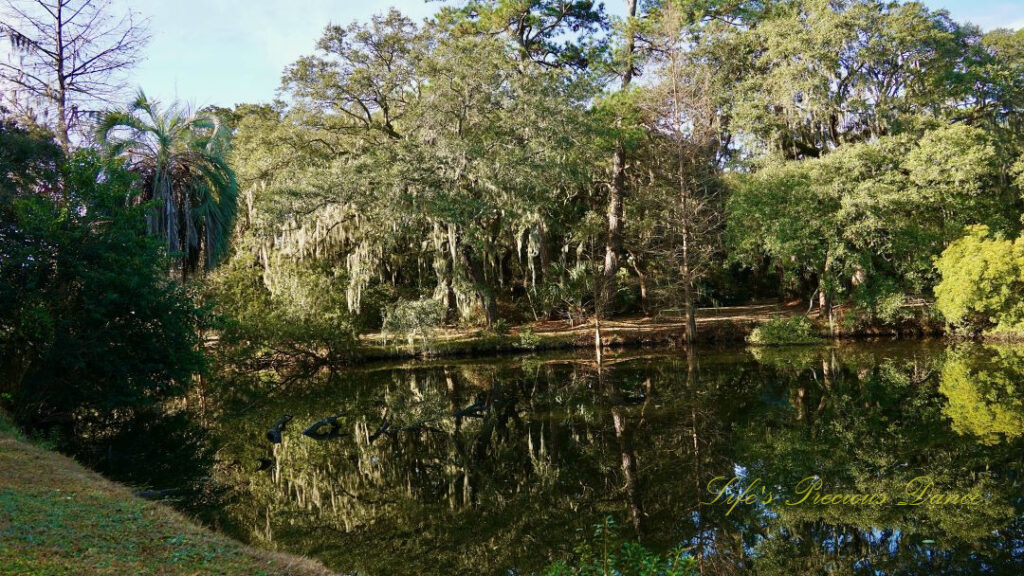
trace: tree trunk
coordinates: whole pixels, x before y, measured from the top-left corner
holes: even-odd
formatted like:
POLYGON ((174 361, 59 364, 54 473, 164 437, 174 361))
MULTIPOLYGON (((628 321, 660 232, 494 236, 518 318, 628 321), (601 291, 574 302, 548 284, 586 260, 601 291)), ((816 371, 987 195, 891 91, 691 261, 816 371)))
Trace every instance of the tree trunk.
MULTIPOLYGON (((550 252, 548 246, 548 235, 543 219, 537 224, 538 238, 538 255, 540 270, 538 274, 539 278, 534 284, 535 295, 538 282, 542 286, 549 280, 549 276, 551 263, 550 258, 550 252)), ((542 314, 544 319, 551 320, 553 316, 554 309, 547 304, 547 298, 542 298, 542 314)))
MULTIPOLYGON (((603 294, 595 312, 599 316, 604 315, 608 307, 612 306, 616 289, 616 277, 619 267, 619 261, 622 250, 623 204, 625 193, 625 177, 626 155, 623 142, 619 140, 616 144, 612 160, 612 175, 608 201, 607 218, 607 236, 603 275, 603 294)), ((621 89, 626 90, 631 84, 634 66, 632 60, 635 43, 633 32, 628 29, 625 47, 626 63, 621 75, 621 89)), ((630 20, 636 16, 636 0, 626 0, 627 16, 630 20)))
POLYGON ((56 6, 55 24, 56 64, 56 74, 58 86, 57 101, 57 119, 58 125, 57 136, 60 144, 65 153, 70 152, 69 124, 67 116, 67 88, 66 84, 67 76, 65 72, 65 50, 63 32, 64 18, 62 12, 64 2, 58 2, 56 6))
POLYGON ((614 306, 614 298, 617 289, 616 282, 616 277, 619 266, 619 256, 622 252, 622 237, 623 197, 625 193, 625 152, 622 143, 618 142, 613 156, 612 169, 613 173, 607 212, 607 231, 606 248, 603 273, 603 293, 598 312, 599 317, 605 315, 608 309, 614 306))
POLYGON ((473 284, 474 288, 481 300, 483 305, 487 327, 493 327, 497 319, 497 306, 493 292, 487 284, 482 263, 473 254, 473 250, 468 246, 464 245, 460 247, 459 252, 468 277, 473 284))
MULTIPOLYGON (((690 260, 690 240, 688 227, 684 226, 682 249, 682 276, 684 291, 684 302, 686 325, 685 339, 688 344, 692 345, 696 338, 696 320, 695 315, 696 311, 693 276, 690 260)), ((684 193, 684 206, 685 208, 686 197, 684 193)))
POLYGON ((819 287, 819 317, 828 321, 830 330, 830 334, 834 333, 834 327, 832 309, 832 303, 831 298, 825 285, 824 278, 819 287))
POLYGON ((540 267, 538 283, 542 284, 547 278, 548 270, 550 266, 550 253, 547 244, 547 231, 543 221, 537 223, 538 243, 538 258, 540 267))

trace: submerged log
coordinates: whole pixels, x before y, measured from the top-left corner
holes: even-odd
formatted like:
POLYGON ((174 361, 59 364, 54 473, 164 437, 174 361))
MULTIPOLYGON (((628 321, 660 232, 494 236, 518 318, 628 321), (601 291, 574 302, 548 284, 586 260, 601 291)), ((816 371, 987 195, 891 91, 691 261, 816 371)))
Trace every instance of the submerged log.
POLYGON ((303 431, 303 435, 318 440, 324 440, 347 436, 347 434, 341 433, 338 420, 343 414, 324 418, 312 424, 303 431), (323 427, 329 427, 328 432, 320 432, 323 427))
POLYGON ((454 411, 454 417, 468 417, 483 418, 483 414, 488 408, 486 401, 482 398, 478 398, 475 403, 467 407, 454 411))
POLYGON ((149 500, 158 500, 169 497, 178 495, 182 492, 181 489, 175 488, 170 489, 157 490, 149 489, 135 493, 135 496, 149 500))
POLYGON ((372 445, 376 439, 377 439, 382 435, 388 432, 391 425, 390 419, 385 419, 378 428, 373 434, 369 436, 368 440, 368 444, 372 445))
POLYGON ((275 423, 271 428, 267 430, 266 437, 270 442, 276 444, 281 443, 282 439, 282 434, 286 427, 293 417, 289 414, 283 414, 275 423))

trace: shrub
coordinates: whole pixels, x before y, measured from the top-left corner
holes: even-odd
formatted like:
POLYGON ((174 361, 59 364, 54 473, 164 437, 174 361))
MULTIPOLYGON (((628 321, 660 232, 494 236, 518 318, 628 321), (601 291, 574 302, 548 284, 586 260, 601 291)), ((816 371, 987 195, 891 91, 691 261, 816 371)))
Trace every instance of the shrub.
POLYGON ((207 297, 219 317, 222 348, 236 352, 243 359, 266 351, 298 359, 334 363, 348 360, 355 354, 358 341, 354 318, 348 311, 345 298, 346 278, 340 271, 326 266, 286 260, 275 262, 269 272, 242 257, 236 257, 216 271, 207 284, 207 297))
POLYGON ((382 330, 386 337, 391 334, 402 335, 412 344, 416 338, 426 339, 430 337, 435 329, 442 324, 445 310, 442 301, 431 298, 423 298, 416 300, 401 300, 387 309, 385 315, 382 330))
MULTIPOLYGON (((168 276, 170 265, 159 238, 146 234, 147 206, 134 203, 134 176, 84 150, 59 164, 60 173, 30 184, 7 185, 0 179, 0 319, 0 400, 18 424, 105 472, 140 483, 172 481, 170 467, 184 473, 188 451, 201 458, 206 437, 183 418, 175 419, 171 407, 187 393, 195 375, 202 372, 205 362, 198 333, 205 324, 205 313, 197 308, 182 285, 168 276), (171 454, 159 447, 163 441, 182 451, 171 454), (164 469, 145 462, 145 457, 164 461, 164 469)), ((7 156, 7 127, 0 129, 0 156, 7 156)), ((0 168, 16 172, 32 171, 22 165, 6 166, 0 158, 0 168)), ((205 474, 197 468, 192 479, 205 474)))
POLYGON ((811 344, 821 342, 812 323, 805 316, 781 317, 772 318, 758 325, 747 338, 748 342, 752 344, 765 346, 784 345, 811 344))
POLYGON ((600 576, 612 574, 627 576, 688 576, 697 574, 697 561, 687 554, 682 547, 663 555, 652 552, 640 544, 630 541, 621 542, 613 520, 609 518, 594 527, 593 538, 576 546, 572 561, 559 561, 548 566, 543 572, 543 576, 600 576))
POLYGON ((491 330, 494 334, 502 336, 510 334, 511 327, 508 321, 504 319, 499 319, 492 324, 491 330))
POLYGON ((951 243, 935 262, 942 279, 935 288, 936 306, 952 327, 974 333, 993 329, 1000 332, 1014 332, 1024 328, 1024 277, 1024 242, 1020 239, 1012 242, 999 236, 989 237, 989 229, 984 226, 969 227, 967 235, 951 243))
POLYGON ((519 347, 526 349, 536 349, 540 344, 541 339, 531 328, 527 327, 519 330, 519 347))

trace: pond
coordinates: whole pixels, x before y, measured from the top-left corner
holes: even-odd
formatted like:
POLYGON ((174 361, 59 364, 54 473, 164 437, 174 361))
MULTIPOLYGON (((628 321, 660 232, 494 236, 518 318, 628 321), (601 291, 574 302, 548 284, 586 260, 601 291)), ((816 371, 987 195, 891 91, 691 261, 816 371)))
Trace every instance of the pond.
POLYGON ((251 544, 316 557, 336 571, 368 575, 473 574, 533 574, 600 539, 635 540, 657 554, 683 547, 703 574, 1024 574, 1024 479, 1021 475, 1024 422, 1024 348, 925 342, 778 349, 630 350, 607 356, 601 366, 586 355, 548 355, 381 365, 317 373, 268 395, 235 389, 215 427, 220 443, 215 479, 227 490, 201 512, 206 521, 251 544), (267 439, 267 430, 285 413, 293 416, 276 445, 267 439), (307 425, 337 415, 336 425, 320 426, 318 439, 302 434, 307 425))

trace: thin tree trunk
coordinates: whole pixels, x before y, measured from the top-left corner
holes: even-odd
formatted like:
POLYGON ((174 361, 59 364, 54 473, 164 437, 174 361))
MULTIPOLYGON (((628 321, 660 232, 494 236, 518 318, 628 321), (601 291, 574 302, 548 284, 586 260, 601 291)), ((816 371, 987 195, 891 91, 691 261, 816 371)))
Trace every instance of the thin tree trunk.
MULTIPOLYGON (((684 302, 686 326, 685 338, 687 343, 692 345, 696 338, 696 306, 693 285, 693 273, 690 261, 690 241, 689 228, 688 224, 684 224, 682 248, 682 276, 684 292, 684 302)), ((687 199, 684 192, 684 212, 687 199)))
MULTIPOLYGON (((605 314, 607 308, 614 305, 614 296, 616 292, 616 276, 622 251, 623 207, 623 201, 626 191, 625 177, 626 155, 623 142, 619 140, 616 144, 612 160, 612 175, 608 201, 607 218, 607 238, 603 274, 603 296, 597 307, 596 314, 600 316, 605 314)), ((621 90, 629 89, 633 75, 633 64, 632 59, 635 48, 635 42, 632 30, 628 29, 625 48, 626 64, 621 76, 621 90)), ((633 19, 636 14, 636 0, 626 0, 628 18, 633 19)))
POLYGON ((826 255, 826 262, 819 280, 819 317, 828 319, 830 334, 834 334, 834 330, 833 305, 831 295, 827 287, 827 281, 831 260, 830 255, 826 255))
POLYGON ((56 28, 55 32, 57 75, 58 89, 57 104, 58 140, 64 152, 70 152, 69 124, 67 116, 67 99, 64 46, 63 29, 64 20, 62 12, 64 2, 58 2, 56 6, 56 15, 55 20, 56 28))

